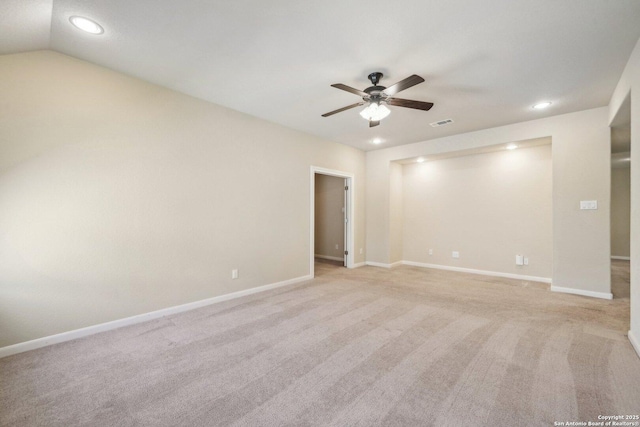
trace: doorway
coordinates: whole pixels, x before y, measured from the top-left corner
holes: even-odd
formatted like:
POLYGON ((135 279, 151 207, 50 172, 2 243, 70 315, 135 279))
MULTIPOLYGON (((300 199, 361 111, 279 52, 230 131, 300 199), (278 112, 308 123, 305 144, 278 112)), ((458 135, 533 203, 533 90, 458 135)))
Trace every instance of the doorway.
POLYGON ((630 204, 631 198, 630 186, 631 156, 630 119, 631 121, 630 98, 629 95, 621 107, 611 125, 611 190, 610 207, 611 229, 611 285, 613 298, 630 298, 630 230, 631 208, 630 204))
POLYGON ((322 266, 336 266, 352 268, 353 264, 353 175, 345 172, 321 168, 312 166, 310 180, 310 275, 315 277, 315 268, 316 262, 320 262, 322 266))
POLYGON ((344 178, 321 174, 315 174, 315 207, 314 212, 315 218, 314 231, 315 229, 314 256, 316 261, 327 262, 332 265, 339 265, 346 266, 345 246, 346 234, 346 216, 345 201, 348 184, 344 178))

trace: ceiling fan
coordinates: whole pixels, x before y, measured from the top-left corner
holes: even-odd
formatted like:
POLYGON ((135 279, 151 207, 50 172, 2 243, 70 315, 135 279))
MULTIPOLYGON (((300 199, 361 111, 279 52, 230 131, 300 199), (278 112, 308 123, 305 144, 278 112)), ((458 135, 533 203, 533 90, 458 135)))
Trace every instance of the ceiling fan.
POLYGON ((414 86, 425 81, 421 76, 413 75, 387 88, 383 86, 378 86, 379 81, 384 75, 380 72, 375 72, 368 75, 368 78, 373 85, 367 88, 362 91, 339 83, 330 86, 353 93, 362 97, 362 101, 321 115, 327 117, 340 112, 367 104, 367 107, 359 114, 364 118, 369 121, 369 127, 379 126, 381 120, 389 115, 390 111, 385 104, 395 106, 417 109, 427 111, 433 107, 434 103, 396 98, 393 97, 396 93, 414 86))

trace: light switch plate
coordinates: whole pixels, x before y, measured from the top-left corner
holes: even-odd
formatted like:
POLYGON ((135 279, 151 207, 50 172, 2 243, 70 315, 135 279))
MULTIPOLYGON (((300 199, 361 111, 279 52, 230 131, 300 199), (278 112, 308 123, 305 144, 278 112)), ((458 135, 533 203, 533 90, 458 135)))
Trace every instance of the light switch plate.
POLYGON ((580 209, 583 210, 596 210, 598 209, 597 204, 597 200, 593 200, 589 201, 580 201, 580 209))

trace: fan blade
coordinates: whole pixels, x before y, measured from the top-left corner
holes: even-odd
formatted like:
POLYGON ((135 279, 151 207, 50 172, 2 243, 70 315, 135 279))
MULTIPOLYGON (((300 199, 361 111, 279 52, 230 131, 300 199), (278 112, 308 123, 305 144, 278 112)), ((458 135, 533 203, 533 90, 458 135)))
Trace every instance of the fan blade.
POLYGON ((410 100, 395 98, 388 98, 386 101, 389 105, 402 107, 415 109, 427 111, 431 109, 434 104, 429 102, 424 102, 420 101, 410 100))
POLYGON ((367 97, 370 95, 365 92, 359 90, 343 84, 337 83, 339 84, 334 84, 330 86, 352 93, 353 93, 362 97, 367 97))
POLYGON ((401 91, 409 88, 425 81, 421 76, 413 75, 385 89, 382 93, 388 95, 386 96, 391 96, 401 91))
POLYGON ((364 104, 364 102, 359 102, 333 111, 323 114, 322 113, 322 117, 327 117, 346 110, 354 108, 360 106, 364 104))
POLYGON ((372 127, 378 126, 380 123, 380 121, 369 121, 369 125, 370 129, 372 127))

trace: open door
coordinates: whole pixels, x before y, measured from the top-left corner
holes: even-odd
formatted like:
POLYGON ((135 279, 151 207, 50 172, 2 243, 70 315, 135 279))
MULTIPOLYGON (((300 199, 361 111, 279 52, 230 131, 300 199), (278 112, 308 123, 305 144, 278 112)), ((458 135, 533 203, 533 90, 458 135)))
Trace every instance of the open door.
POLYGON ((349 245, 348 244, 348 228, 349 222, 348 201, 349 199, 348 194, 350 190, 349 187, 349 180, 344 178, 344 193, 343 208, 342 208, 344 216, 344 248, 345 248, 343 260, 344 262, 343 266, 347 267, 348 249, 349 245))

